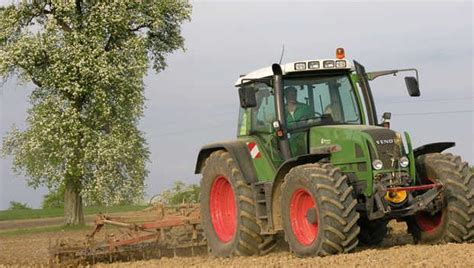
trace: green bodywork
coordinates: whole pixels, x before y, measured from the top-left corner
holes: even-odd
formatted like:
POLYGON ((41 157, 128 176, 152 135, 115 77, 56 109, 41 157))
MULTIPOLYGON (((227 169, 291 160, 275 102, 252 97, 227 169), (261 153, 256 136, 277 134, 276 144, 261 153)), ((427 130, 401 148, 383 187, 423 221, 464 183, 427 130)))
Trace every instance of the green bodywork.
MULTIPOLYGON (((405 138, 405 144, 408 150, 407 156, 410 161, 410 167, 393 170, 385 169, 377 171, 373 170, 369 150, 369 145, 375 148, 374 142, 371 136, 362 130, 381 128, 379 127, 360 125, 333 125, 331 126, 320 126, 311 128, 309 132, 309 144, 310 150, 331 145, 338 145, 340 150, 331 154, 330 160, 333 165, 337 166, 345 173, 354 173, 358 179, 366 182, 366 187, 363 193, 367 196, 371 196, 373 192, 373 185, 372 180, 376 174, 381 173, 405 171, 414 179, 415 173, 414 159, 410 140, 407 132, 405 138), (356 144, 361 149, 362 153, 356 154, 356 144)), ((256 170, 259 181, 274 181, 278 168, 284 163, 271 141, 277 138, 270 134, 266 135, 260 135, 242 136, 238 138, 246 142, 256 142, 261 156, 253 159, 254 166, 256 170)), ((376 154, 378 150, 373 150, 376 154)))
MULTIPOLYGON (((290 138, 290 148, 294 142, 302 142, 297 139, 305 139, 304 142, 308 144, 308 154, 320 147, 327 147, 336 144, 339 150, 331 154, 330 161, 332 164, 339 167, 341 171, 347 174, 353 173, 358 180, 366 185, 362 193, 369 198, 374 193, 373 184, 373 178, 379 173, 398 172, 402 171, 410 174, 410 178, 415 178, 415 171, 413 151, 409 135, 405 131, 403 139, 401 135, 397 134, 397 141, 402 144, 402 154, 409 158, 410 164, 407 168, 389 169, 384 169, 376 171, 372 168, 372 161, 374 157, 379 159, 377 150, 372 150, 376 155, 371 157, 370 147, 376 148, 375 141, 365 130, 383 129, 382 127, 366 125, 366 119, 362 108, 360 111, 362 125, 325 125, 312 127, 307 131, 298 134, 296 139, 290 138)), ((252 159, 258 178, 259 182, 271 182, 275 180, 277 175, 277 171, 284 162, 279 153, 277 146, 277 137, 275 132, 270 128, 266 131, 250 132, 251 120, 250 109, 242 109, 240 117, 238 133, 238 139, 248 143, 256 143, 260 153, 259 157, 252 159)), ((354 92, 359 107, 363 107, 361 97, 357 89, 354 92)), ((356 89, 357 75, 350 75, 353 86, 356 89)), ((299 155, 291 155, 296 158, 299 155)))

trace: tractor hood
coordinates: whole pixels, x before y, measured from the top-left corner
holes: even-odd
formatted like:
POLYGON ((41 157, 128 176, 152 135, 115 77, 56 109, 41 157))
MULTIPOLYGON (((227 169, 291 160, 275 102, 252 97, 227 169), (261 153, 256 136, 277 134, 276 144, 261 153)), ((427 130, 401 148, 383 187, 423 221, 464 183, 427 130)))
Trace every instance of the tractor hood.
POLYGON ((363 162, 369 165, 369 167, 361 168, 365 170, 370 168, 370 163, 376 159, 382 160, 384 169, 397 169, 398 159, 405 155, 405 151, 400 134, 392 130, 386 128, 380 127, 361 125, 333 125, 329 126, 322 126, 311 128, 310 132, 309 149, 310 152, 316 152, 320 148, 330 145, 337 145, 338 151, 333 153, 330 160, 335 164, 361 163, 363 162))

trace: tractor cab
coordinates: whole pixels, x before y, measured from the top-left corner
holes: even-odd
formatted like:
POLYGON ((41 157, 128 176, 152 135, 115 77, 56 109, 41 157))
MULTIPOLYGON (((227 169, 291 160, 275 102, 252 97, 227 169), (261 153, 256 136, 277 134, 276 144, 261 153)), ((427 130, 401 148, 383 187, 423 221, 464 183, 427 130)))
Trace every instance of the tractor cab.
MULTIPOLYGON (((273 134, 283 136, 286 132, 289 141, 291 157, 309 153, 307 131, 313 127, 329 125, 360 125, 365 123, 355 84, 351 78, 351 62, 343 60, 319 60, 291 63, 282 66, 282 70, 285 74, 282 80, 282 103, 276 102, 275 91, 272 85, 272 81, 264 82, 265 75, 273 74, 271 68, 259 70, 238 79, 236 85, 240 86, 240 91, 255 91, 255 106, 242 108, 240 114, 239 136, 244 136, 252 134, 262 137, 273 134), (284 113, 283 120, 277 120, 277 107, 284 113), (250 78, 261 76, 257 79, 250 78)), ((245 98, 244 94, 240 95, 245 98)))

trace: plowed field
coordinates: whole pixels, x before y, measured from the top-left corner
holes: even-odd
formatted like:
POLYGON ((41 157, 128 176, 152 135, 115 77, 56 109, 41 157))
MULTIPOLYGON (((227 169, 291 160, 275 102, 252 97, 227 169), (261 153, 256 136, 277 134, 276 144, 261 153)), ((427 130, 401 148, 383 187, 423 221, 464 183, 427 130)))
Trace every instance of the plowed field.
MULTIPOLYGON (((99 264, 98 267, 104 267, 108 266, 117 267, 230 267, 293 267, 301 266, 338 267, 400 267, 406 266, 415 267, 450 266, 457 267, 474 267, 474 244, 451 244, 431 246, 425 245, 414 245, 410 236, 406 234, 406 226, 402 223, 390 222, 391 234, 386 238, 381 246, 372 248, 360 247, 353 253, 321 258, 320 257, 300 259, 293 256, 287 251, 283 242, 277 250, 265 256, 259 257, 237 257, 224 259, 207 256, 165 258, 153 260, 129 262, 125 263, 99 264)), ((64 233, 49 233, 12 236, 0 236, 0 265, 28 266, 37 265, 48 265, 48 244, 50 239, 54 240, 60 237, 82 238, 86 231, 77 231, 64 233)))

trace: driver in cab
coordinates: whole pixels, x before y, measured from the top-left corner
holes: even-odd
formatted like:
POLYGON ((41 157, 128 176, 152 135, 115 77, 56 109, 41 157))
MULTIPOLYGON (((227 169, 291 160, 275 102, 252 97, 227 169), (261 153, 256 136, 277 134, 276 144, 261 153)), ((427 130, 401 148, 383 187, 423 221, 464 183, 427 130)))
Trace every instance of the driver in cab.
MULTIPOLYGON (((285 93, 286 103, 285 110, 287 125, 290 126, 295 123, 299 121, 311 119, 313 117, 313 113, 309 105, 303 103, 297 102, 297 89, 291 86, 286 88, 285 89, 285 93)), ((306 149, 307 140, 307 136, 305 132, 301 132, 297 133, 292 133, 289 138, 290 149, 293 155, 298 155, 307 153, 307 147, 306 149)))
POLYGON ((303 120, 311 119, 313 116, 311 109, 308 105, 303 103, 297 102, 297 89, 291 86, 286 88, 285 87, 286 107, 286 119, 288 126, 295 122, 303 120))

